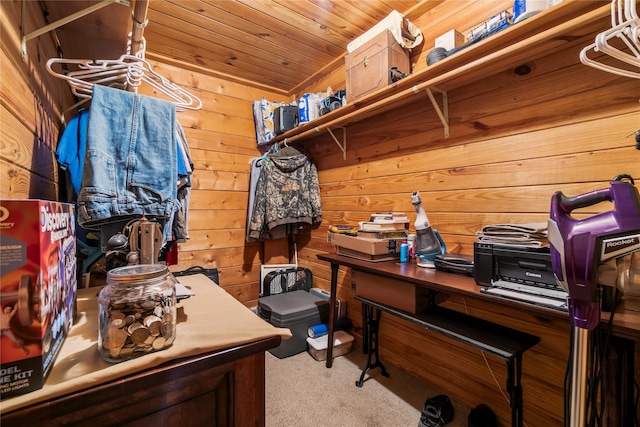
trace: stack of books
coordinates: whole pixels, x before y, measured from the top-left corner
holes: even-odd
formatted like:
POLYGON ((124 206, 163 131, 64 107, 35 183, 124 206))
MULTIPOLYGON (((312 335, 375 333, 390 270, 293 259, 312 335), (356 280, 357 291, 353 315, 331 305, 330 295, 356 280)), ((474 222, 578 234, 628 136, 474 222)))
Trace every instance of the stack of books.
POLYGON ((360 221, 357 233, 358 237, 378 239, 401 238, 406 237, 410 222, 409 218, 402 212, 379 212, 371 214, 370 221, 360 221))
POLYGON ((406 241, 410 220, 403 212, 379 212, 371 214, 369 221, 359 222, 355 236, 351 227, 340 225, 333 225, 329 227, 328 242, 336 247, 336 253, 355 258, 370 261, 381 261, 398 260, 401 244, 406 241))

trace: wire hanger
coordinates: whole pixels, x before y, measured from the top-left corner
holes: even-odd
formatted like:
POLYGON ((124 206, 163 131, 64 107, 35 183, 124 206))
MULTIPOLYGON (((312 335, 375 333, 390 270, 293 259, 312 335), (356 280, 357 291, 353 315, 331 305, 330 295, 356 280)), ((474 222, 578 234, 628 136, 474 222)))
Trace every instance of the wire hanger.
MULTIPOLYGON (((136 92, 138 87, 144 82, 165 95, 175 104, 178 112, 186 109, 197 110, 203 106, 200 99, 167 79, 153 70, 151 66, 144 58, 144 47, 135 55, 125 54, 114 60, 103 60, 52 58, 47 61, 46 65, 47 71, 55 77, 67 80, 74 95, 78 97, 90 99, 92 95, 92 89, 95 84, 107 85, 121 89, 136 92), (74 71, 64 72, 59 72, 53 69, 54 64, 65 64, 74 71)), ((132 41, 129 37, 129 46, 132 41)), ((143 37, 143 47, 145 42, 143 37)))
POLYGON ((622 63, 640 68, 640 18, 637 11, 636 0, 612 0, 611 7, 611 14, 612 28, 602 32, 597 35, 594 43, 587 46, 580 52, 580 59, 582 63, 611 73, 633 78, 640 78, 640 73, 635 71, 608 63, 599 62, 587 56, 589 52, 601 52, 618 61, 622 66, 622 63), (624 47, 620 48, 613 45, 611 41, 621 41, 624 47))

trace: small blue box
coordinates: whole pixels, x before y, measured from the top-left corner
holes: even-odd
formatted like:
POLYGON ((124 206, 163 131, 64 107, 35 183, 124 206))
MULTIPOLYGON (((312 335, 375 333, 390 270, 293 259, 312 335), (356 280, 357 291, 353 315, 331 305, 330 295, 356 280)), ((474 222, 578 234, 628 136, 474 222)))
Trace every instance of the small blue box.
POLYGON ((299 122, 300 124, 310 122, 310 108, 309 101, 310 93, 307 93, 302 96, 298 102, 298 108, 299 122))

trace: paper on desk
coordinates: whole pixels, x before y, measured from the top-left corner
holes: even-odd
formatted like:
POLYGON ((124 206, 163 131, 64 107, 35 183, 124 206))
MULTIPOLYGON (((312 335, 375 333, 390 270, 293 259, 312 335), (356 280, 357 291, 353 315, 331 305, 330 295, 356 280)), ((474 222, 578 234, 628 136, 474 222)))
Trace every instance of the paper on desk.
POLYGON ((176 295, 176 299, 179 300, 185 299, 195 295, 195 293, 191 290, 185 286, 179 283, 175 283, 176 295))
POLYGON ((549 247, 547 224, 546 222, 543 223, 507 224, 493 224, 485 226, 475 234, 479 242, 492 243, 511 246, 535 248, 549 247))

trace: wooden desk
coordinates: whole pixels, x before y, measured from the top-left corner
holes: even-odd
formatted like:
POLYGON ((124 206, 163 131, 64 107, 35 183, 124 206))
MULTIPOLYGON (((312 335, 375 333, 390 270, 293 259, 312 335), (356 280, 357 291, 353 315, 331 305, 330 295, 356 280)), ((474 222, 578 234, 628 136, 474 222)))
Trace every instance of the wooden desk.
MULTIPOLYGON (((423 287, 447 293, 451 293, 475 297, 492 301, 498 304, 521 307, 542 315, 563 318, 568 321, 568 315, 559 311, 508 300, 503 300, 480 292, 480 288, 471 277, 447 273, 418 267, 413 263, 401 263, 393 261, 385 262, 371 262, 334 254, 317 254, 318 259, 331 263, 331 287, 330 306, 335 306, 335 298, 337 287, 337 278, 340 265, 352 269, 408 282, 423 287)), ((329 369, 332 365, 332 341, 334 319, 330 315, 329 324, 329 332, 326 365, 329 369)))
POLYGON ((174 425, 199 427, 205 425, 228 426, 263 426, 265 405, 265 351, 278 345, 283 337, 292 336, 288 330, 274 327, 261 319, 203 275, 180 277, 182 283, 191 287, 196 295, 180 303, 176 340, 171 348, 116 364, 109 364, 100 358, 97 348, 97 288, 82 289, 78 294, 79 319, 63 346, 43 389, 0 402, 2 410, 1 425, 7 427, 23 425, 38 426, 80 425, 103 426, 154 426, 174 425))
MULTIPOLYGON (((480 288, 471 277, 453 274, 417 267, 414 263, 384 262, 371 262, 334 254, 318 254, 318 259, 331 263, 331 289, 330 306, 335 306, 335 300, 337 291, 338 271, 340 266, 348 267, 354 270, 408 282, 426 288, 450 294, 474 297, 501 306, 508 306, 534 314, 541 317, 561 319, 569 324, 569 318, 567 313, 521 302, 508 300, 485 294, 480 292, 480 288)), ((614 318, 613 333, 623 341, 621 346, 626 363, 611 366, 613 371, 617 370, 614 377, 622 379, 624 390, 617 389, 615 394, 607 394, 605 398, 615 403, 616 408, 612 409, 612 414, 616 413, 624 419, 633 419, 634 415, 628 399, 633 399, 633 381, 628 380, 633 377, 633 364, 634 342, 640 339, 640 313, 634 312, 616 313, 614 318)), ((329 323, 327 356, 326 365, 329 369, 332 365, 332 350, 334 317, 330 316, 329 323)), ((609 319, 609 314, 604 312, 603 320, 609 319)))

